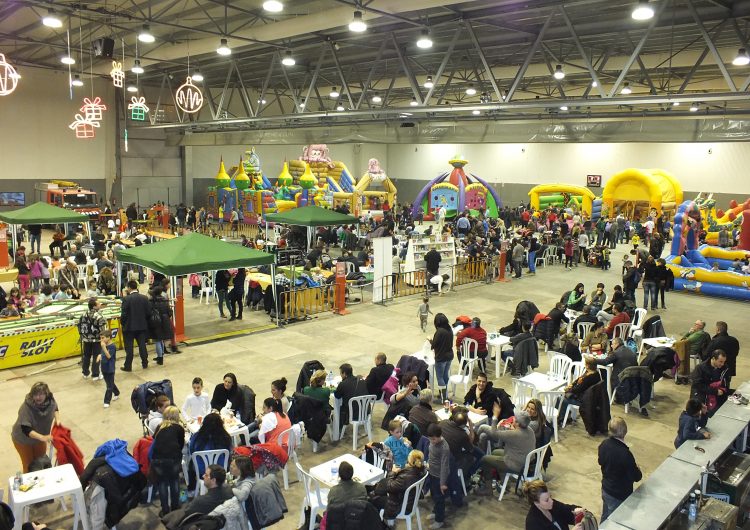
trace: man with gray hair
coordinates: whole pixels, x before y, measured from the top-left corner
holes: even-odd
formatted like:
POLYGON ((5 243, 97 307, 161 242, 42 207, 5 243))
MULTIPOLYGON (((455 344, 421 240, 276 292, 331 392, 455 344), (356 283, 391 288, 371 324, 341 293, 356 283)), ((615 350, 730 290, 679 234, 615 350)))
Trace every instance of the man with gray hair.
POLYGON ((637 354, 625 345, 622 338, 618 337, 610 340, 610 352, 606 357, 594 360, 597 365, 612 365, 611 385, 613 389, 619 384, 619 375, 626 367, 637 366, 637 354))
POLYGON ((479 428, 479 448, 484 451, 487 443, 491 441, 495 445, 500 445, 501 448, 493 450, 491 455, 484 456, 481 460, 481 466, 484 482, 484 488, 476 493, 480 495, 492 495, 492 471, 497 472, 499 482, 505 473, 510 472, 520 474, 523 470, 527 455, 536 448, 536 438, 534 432, 529 426, 531 419, 527 411, 521 411, 516 413, 512 424, 509 429, 497 429, 497 421, 494 417, 492 426, 484 425, 479 428))
POLYGON ((642 480, 642 473, 635 461, 634 457, 624 440, 627 430, 627 425, 624 419, 620 417, 614 417, 609 421, 608 426, 610 437, 603 441, 598 448, 598 460, 602 473, 602 494, 603 506, 601 523, 633 492, 633 483, 642 480))
POLYGON ((433 410, 431 405, 433 397, 433 392, 429 389, 423 389, 420 393, 420 400, 418 404, 410 409, 408 419, 409 421, 417 426, 422 434, 426 436, 428 426, 433 423, 438 423, 439 419, 433 410))

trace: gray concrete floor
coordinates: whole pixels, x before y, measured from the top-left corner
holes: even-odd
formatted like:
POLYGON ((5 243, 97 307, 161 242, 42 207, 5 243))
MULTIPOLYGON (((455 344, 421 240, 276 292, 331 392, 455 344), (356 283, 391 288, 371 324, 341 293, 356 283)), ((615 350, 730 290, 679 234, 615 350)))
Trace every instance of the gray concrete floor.
MULTIPOLYGON (((32 383, 41 379, 50 385, 60 406, 63 424, 70 427, 87 460, 101 442, 118 436, 132 445, 141 434, 141 426, 129 403, 131 388, 145 380, 172 379, 178 406, 190 391, 190 379, 200 375, 211 389, 228 370, 236 373, 240 383, 249 384, 258 395, 258 404, 270 394, 270 381, 284 375, 293 389, 300 367, 306 360, 317 359, 335 371, 342 362, 352 363, 356 374, 367 374, 375 353, 383 351, 395 362, 401 355, 419 350, 427 335, 420 332, 416 311, 419 301, 414 297, 381 306, 368 303, 352 306, 349 316, 324 315, 279 329, 184 347, 182 355, 169 355, 163 368, 153 364, 146 372, 138 368, 132 373, 117 372, 117 382, 124 396, 107 410, 102 408, 103 382, 82 381, 76 358, 1 372, 0 387, 7 412, 0 420, 4 450, 0 457, 0 477, 12 476, 20 465, 9 438, 17 406, 32 383)), ((621 256, 627 248, 622 244, 612 257, 613 268, 607 272, 582 266, 570 272, 558 265, 539 269, 537 275, 510 282, 465 287, 431 301, 432 312, 444 312, 451 321, 458 314, 479 315, 485 328, 491 331, 510 322, 517 302, 526 299, 534 301, 544 313, 550 310, 563 293, 581 280, 589 292, 599 280, 605 283, 608 294, 619 281, 621 256)), ((603 436, 589 437, 581 424, 561 430, 560 442, 553 445, 554 455, 546 476, 554 496, 562 501, 582 505, 598 515, 601 511, 600 474, 595 451, 603 436)), ((656 384, 653 406, 647 419, 632 411, 627 417, 629 429, 627 440, 646 477, 672 452, 677 420, 690 388, 664 379, 656 384)), ((707 320, 712 333, 714 320, 727 320, 731 334, 745 344, 750 338, 745 303, 685 293, 668 293, 667 311, 660 311, 668 334, 682 333, 698 318, 707 320)), ((511 493, 501 502, 468 496, 468 507, 448 511, 448 526, 458 529, 487 528, 487 521, 502 521, 502 528, 522 528, 528 505, 511 493)), ((196 337, 268 324, 268 319, 263 312, 247 312, 242 322, 219 321, 215 306, 200 305, 188 297, 186 313, 188 335, 196 337)), ((315 455, 307 441, 300 452, 300 460, 306 468, 351 450, 351 433, 336 445, 324 440, 315 455)), ((156 518, 158 503, 133 510, 117 527, 121 530, 162 527, 156 518)), ((303 488, 296 482, 285 494, 290 513, 275 528, 291 529, 297 527, 303 488)), ((70 517, 48 504, 32 511, 33 517, 58 523, 58 527, 70 526, 70 517)), ((736 383, 750 376, 750 361, 740 354, 736 383)), ((495 385, 511 391, 510 375, 495 381, 495 385)), ((423 522, 432 507, 429 499, 422 503, 423 522)), ((379 425, 384 409, 377 407, 374 425, 379 425)), ((542 355, 540 371, 547 371, 548 359, 542 355)), ((375 439, 384 439, 386 433, 375 427, 375 439)), ((625 415, 622 407, 614 405, 613 414, 625 415)))

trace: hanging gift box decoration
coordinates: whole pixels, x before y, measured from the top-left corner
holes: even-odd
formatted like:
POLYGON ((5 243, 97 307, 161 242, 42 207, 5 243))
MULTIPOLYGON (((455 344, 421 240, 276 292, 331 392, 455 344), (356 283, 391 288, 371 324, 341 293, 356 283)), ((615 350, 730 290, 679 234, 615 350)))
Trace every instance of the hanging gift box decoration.
POLYGON ((192 83, 192 79, 188 76, 185 83, 178 88, 175 95, 176 105, 183 111, 187 113, 194 113, 200 110, 203 104, 203 95, 199 88, 192 83))
POLYGON ((128 109, 131 110, 131 119, 138 121, 145 121, 146 114, 150 111, 146 104, 144 95, 139 98, 134 95, 128 105, 128 109))
POLYGON ((83 105, 79 110, 84 113, 85 119, 89 121, 102 121, 102 112, 108 108, 102 103, 101 98, 97 96, 93 101, 88 98, 83 98, 83 105))
POLYGON ((69 125, 70 130, 75 130, 76 138, 83 139, 87 139, 94 138, 95 134, 95 128, 98 128, 100 125, 98 121, 89 120, 79 114, 75 114, 75 121, 69 125))
POLYGON ((12 65, 8 63, 3 53, 0 53, 0 96, 5 96, 11 94, 16 89, 20 76, 12 65))
POLYGON ((123 87, 123 83, 125 75, 124 71, 122 69, 122 63, 117 61, 113 61, 112 64, 113 67, 110 73, 113 80, 113 85, 116 87, 123 87))

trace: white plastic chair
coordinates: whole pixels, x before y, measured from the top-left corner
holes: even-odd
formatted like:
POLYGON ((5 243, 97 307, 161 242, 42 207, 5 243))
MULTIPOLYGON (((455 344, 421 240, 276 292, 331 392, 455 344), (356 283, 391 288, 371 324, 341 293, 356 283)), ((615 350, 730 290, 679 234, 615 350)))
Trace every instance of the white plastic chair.
POLYGON ((612 338, 621 338, 624 342, 628 337, 628 336, 631 325, 630 323, 620 323, 615 326, 613 332, 612 338))
MULTIPOLYGON (((425 475, 419 480, 407 488, 404 493, 403 499, 399 513, 395 516, 395 521, 400 519, 405 521, 407 530, 412 530, 412 517, 416 517, 417 529, 422 530, 421 519, 419 508, 419 501, 423 487, 428 475, 426 472, 425 475)), ((383 516, 383 510, 381 510, 381 519, 383 516)))
POLYGON ((513 387, 513 394, 512 401, 516 408, 523 409, 528 401, 533 398, 537 388, 532 384, 521 381, 518 379, 512 379, 513 387))
POLYGON ((635 339, 639 344, 642 340, 643 335, 643 331, 642 327, 646 319, 647 314, 647 310, 643 308, 636 308, 635 311, 633 320, 631 323, 631 327, 629 331, 629 337, 635 339))
POLYGON ((464 388, 464 395, 468 392, 469 385, 472 380, 474 368, 478 360, 477 358, 471 359, 465 356, 463 356, 459 364, 458 373, 450 376, 448 382, 452 388, 452 393, 455 397, 456 388, 458 384, 463 384, 464 388))
POLYGON ((537 397, 543 403, 543 410, 546 417, 553 425, 555 442, 559 442, 558 433, 558 421, 560 414, 561 401, 564 394, 564 391, 547 391, 545 392, 539 392, 537 397))
POLYGON ((572 383, 580 377, 585 371, 585 361, 575 361, 571 363, 571 376, 570 383, 572 383))
MULTIPOLYGON (((304 422, 299 422, 281 433, 277 439, 277 444, 284 450, 284 439, 288 440, 287 441, 285 449, 288 457, 286 465, 282 468, 282 472, 285 490, 289 490, 289 477, 288 468, 289 462, 293 461, 296 465, 298 461, 296 450, 301 440, 302 432, 304 432, 304 422)), ((301 474, 297 471, 298 482, 302 480, 301 474)))
MULTIPOLYGON (((353 451, 356 451, 360 425, 364 427, 368 438, 368 442, 372 442, 372 413, 377 397, 376 395, 364 395, 350 398, 348 405, 349 411, 349 423, 352 427, 352 443, 353 451), (354 414, 354 405, 357 404, 357 414, 354 414)), ((342 437, 346 426, 343 426, 341 432, 342 437)))
POLYGON ((516 481, 516 485, 515 490, 517 491, 521 483, 538 479, 542 479, 543 462, 545 454, 550 445, 549 443, 540 448, 530 452, 527 456, 525 461, 524 468, 520 474, 506 472, 498 500, 501 501, 505 493, 509 479, 512 476, 516 481), (534 461, 533 473, 529 474, 532 461, 534 461))
POLYGON ((550 361, 550 366, 548 372, 549 376, 559 380, 569 381, 571 369, 572 359, 564 354, 555 354, 550 361))
POLYGON ((88 291, 88 265, 81 265, 77 265, 78 273, 78 279, 79 285, 76 286, 77 289, 82 281, 85 290, 88 291))
POLYGON ((209 466, 215 464, 222 465, 218 463, 223 455, 224 461, 223 468, 228 471, 230 451, 226 449, 217 450, 197 451, 191 454, 191 458, 196 475, 196 484, 195 495, 204 494, 205 486, 198 475, 199 471, 198 461, 200 460, 204 470, 209 466))
POLYGON ((542 267, 546 266, 548 255, 548 250, 546 247, 545 249, 541 254, 537 253, 537 255, 535 259, 535 266, 542 266, 542 267))
POLYGON ((205 303, 208 304, 210 303, 210 299, 214 289, 213 286, 213 281, 211 277, 207 276, 201 276, 200 294, 199 299, 199 303, 203 303, 203 299, 205 296, 205 303))
POLYGON ((590 322, 579 322, 576 328, 576 333, 578 337, 579 349, 580 349, 585 338, 588 333, 590 332, 594 325, 594 323, 590 322))
POLYGON ((305 508, 310 507, 310 520, 308 530, 314 530, 316 520, 317 512, 324 513, 327 507, 329 489, 321 488, 319 482, 303 469, 300 463, 296 462, 295 464, 299 473, 302 475, 305 492, 301 508, 300 521, 297 527, 301 527, 304 523, 305 519, 305 508))
POLYGON ((466 357, 472 359, 476 359, 478 354, 478 343, 475 339, 467 338, 462 339, 462 345, 461 345, 463 357, 466 357))

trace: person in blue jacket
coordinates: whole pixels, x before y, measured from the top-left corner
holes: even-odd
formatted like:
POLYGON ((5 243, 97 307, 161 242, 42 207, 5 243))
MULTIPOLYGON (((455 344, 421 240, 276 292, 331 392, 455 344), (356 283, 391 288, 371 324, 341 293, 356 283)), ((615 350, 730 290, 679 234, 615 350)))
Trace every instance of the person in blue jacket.
POLYGON ((677 436, 674 442, 675 448, 679 448, 686 440, 701 440, 711 438, 711 433, 705 429, 708 417, 707 412, 707 407, 698 400, 692 398, 687 401, 685 409, 680 415, 677 436))

